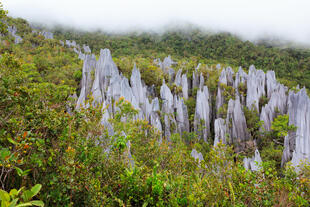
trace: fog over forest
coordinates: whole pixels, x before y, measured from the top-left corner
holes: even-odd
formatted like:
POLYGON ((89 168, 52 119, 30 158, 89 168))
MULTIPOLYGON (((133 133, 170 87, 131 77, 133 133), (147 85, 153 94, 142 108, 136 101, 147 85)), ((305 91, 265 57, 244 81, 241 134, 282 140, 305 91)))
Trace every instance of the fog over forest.
POLYGON ((225 31, 239 35, 245 39, 253 40, 264 37, 275 38, 310 45, 310 12, 307 11, 310 7, 310 1, 306 0, 255 0, 251 1, 245 0, 219 0, 215 1, 195 0, 190 1, 184 0, 159 0, 155 1, 135 0, 120 0, 106 1, 90 0, 86 1, 78 0, 48 0, 44 1, 40 0, 4 0, 3 3, 5 9, 9 10, 9 15, 16 17, 22 17, 29 21, 46 25, 51 26, 59 24, 85 30, 100 29, 105 31, 120 32, 133 31, 137 30, 142 31, 163 31, 163 29, 173 25, 181 26, 191 24, 212 31, 225 31))

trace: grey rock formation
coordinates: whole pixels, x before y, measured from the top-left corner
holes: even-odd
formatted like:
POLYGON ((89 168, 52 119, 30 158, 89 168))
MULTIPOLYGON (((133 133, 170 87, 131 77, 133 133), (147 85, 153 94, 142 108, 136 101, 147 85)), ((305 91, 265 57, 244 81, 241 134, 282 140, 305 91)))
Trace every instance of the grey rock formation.
POLYGON ((84 44, 83 43, 83 47, 84 53, 88 54, 86 53, 91 53, 91 49, 88 47, 90 46, 88 46, 84 44))
POLYGON ((21 43, 23 39, 18 35, 16 34, 17 32, 17 28, 14 26, 8 26, 8 28, 7 28, 9 33, 15 38, 14 43, 17 44, 21 43))
POLYGON ((234 85, 236 96, 239 96, 241 100, 240 100, 242 104, 243 105, 247 104, 244 102, 246 101, 244 96, 242 96, 247 94, 241 94, 239 88, 239 87, 241 84, 245 86, 246 86, 247 76, 248 76, 243 70, 240 66, 239 69, 237 73, 236 74, 234 85))
POLYGON ((109 85, 111 77, 116 78, 118 78, 119 75, 117 67, 113 61, 111 55, 110 50, 106 49, 100 51, 100 55, 99 59, 96 64, 96 66, 95 79, 92 87, 92 91, 94 98, 95 102, 102 103, 104 98, 104 93, 109 85))
POLYGON ((182 70, 180 69, 177 73, 175 79, 175 81, 174 82, 176 86, 181 86, 182 78, 181 79, 182 74, 182 70))
POLYGON ((291 132, 285 139, 284 145, 285 149, 282 158, 282 166, 288 161, 288 158, 292 157, 292 165, 297 168, 297 172, 299 170, 298 165, 303 163, 310 162, 310 100, 306 92, 305 87, 297 93, 290 91, 288 99, 288 103, 289 125, 295 125, 297 128, 296 132, 291 132))
POLYGON ((150 116, 150 121, 151 125, 158 129, 161 133, 162 131, 162 125, 160 119, 160 114, 159 116, 160 110, 159 101, 157 97, 152 100, 152 110, 150 116))
POLYGON ((186 74, 183 74, 181 80, 182 93, 184 98, 187 99, 188 99, 188 80, 186 74))
POLYGON ((227 130, 228 135, 229 133, 230 139, 229 143, 236 143, 240 141, 243 143, 248 140, 250 136, 247 130, 247 126, 245 117, 242 108, 239 98, 240 97, 236 97, 236 100, 234 100, 230 99, 228 105, 226 122, 228 131, 227 130))
POLYGON ((211 112, 209 103, 210 99, 208 88, 207 86, 204 86, 203 89, 199 89, 197 93, 196 103, 196 107, 194 121, 194 129, 196 133, 197 133, 199 138, 203 138, 205 142, 207 142, 207 138, 210 134, 210 122, 211 112), (201 125, 202 122, 202 127, 201 125))
POLYGON ((164 129, 164 133, 167 139, 169 140, 171 135, 171 123, 176 123, 173 116, 174 108, 174 99, 172 94, 168 86, 167 86, 164 81, 162 87, 161 85, 160 94, 163 103, 162 104, 162 111, 164 114, 164 124, 165 128, 164 129))
POLYGON ((249 109, 253 109, 253 105, 258 112, 259 112, 259 101, 260 97, 265 96, 265 73, 261 70, 256 70, 254 66, 253 65, 251 66, 250 67, 247 82, 247 92, 246 105, 249 109))
POLYGON ((217 70, 220 70, 221 69, 221 65, 219 64, 217 64, 216 67, 217 70))
POLYGON ((287 102, 286 89, 283 85, 279 84, 277 84, 273 90, 270 96, 271 96, 269 102, 264 106, 262 108, 260 116, 260 120, 263 121, 264 121, 263 127, 266 131, 270 131, 271 129, 271 124, 276 115, 276 111, 277 112, 281 114, 285 114, 287 110, 287 102))
POLYGON ((96 64, 96 59, 94 55, 87 55, 85 58, 83 66, 82 74, 81 89, 80 95, 77 102, 77 107, 75 108, 79 109, 82 105, 82 107, 85 107, 85 101, 88 95, 90 94, 91 90, 91 85, 93 80, 92 73, 94 72, 96 64))
POLYGON ((245 169, 253 171, 257 171, 261 170, 261 164, 262 162, 259 151, 256 148, 255 153, 255 155, 251 158, 244 158, 244 161, 243 159, 245 169))
POLYGON ((192 149, 191 155, 196 161, 197 159, 199 163, 204 160, 203 156, 201 152, 197 153, 199 152, 195 149, 192 149))
POLYGON ((181 136, 184 132, 189 132, 189 123, 187 107, 184 103, 183 99, 179 97, 176 97, 176 102, 175 106, 176 110, 176 119, 178 132, 181 136))
POLYGON ((66 40, 65 43, 68 47, 77 47, 77 45, 75 41, 73 40, 74 41, 66 40))
POLYGON ((220 141, 223 144, 227 144, 226 135, 227 137, 227 127, 224 119, 220 118, 219 118, 215 120, 214 125, 214 134, 215 132, 214 146, 216 146, 220 141))
POLYGON ((66 44, 61 40, 59 40, 59 43, 63 46, 66 44))
POLYGON ((47 31, 43 31, 39 33, 40 35, 44 36, 45 39, 54 39, 53 34, 53 33, 47 31))
POLYGON ((226 69, 226 73, 227 85, 229 86, 233 86, 234 82, 233 77, 234 73, 231 67, 227 67, 226 69))
POLYGON ((218 113, 220 108, 223 106, 224 102, 224 97, 222 93, 223 93, 222 90, 222 85, 226 85, 228 84, 227 77, 226 69, 223 69, 219 78, 217 94, 216 99, 216 108, 217 116, 219 119, 219 115, 218 113))

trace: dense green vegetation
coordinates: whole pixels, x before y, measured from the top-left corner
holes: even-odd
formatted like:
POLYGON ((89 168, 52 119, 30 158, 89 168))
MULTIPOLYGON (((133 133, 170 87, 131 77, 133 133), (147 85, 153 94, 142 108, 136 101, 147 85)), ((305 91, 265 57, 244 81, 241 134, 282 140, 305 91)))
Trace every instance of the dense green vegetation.
MULTIPOLYGON (((249 151, 238 154, 233 153, 233 147, 219 145, 214 148, 209 144, 199 142, 192 133, 186 134, 182 137, 178 134, 173 134, 170 142, 164 139, 162 144, 157 143, 161 135, 145 121, 131 119, 136 113, 129 103, 121 99, 116 101, 120 109, 110 121, 116 133, 111 137, 100 123, 102 112, 100 107, 92 107, 68 114, 65 106, 72 104, 68 96, 78 91, 81 74, 82 63, 72 49, 60 46, 59 40, 45 40, 42 36, 31 33, 31 29, 25 20, 8 18, 8 24, 16 25, 20 34, 24 39, 21 44, 15 45, 11 36, 1 36, 0 55, 0 189, 1 206, 5 206, 12 201, 42 206, 41 200, 48 206, 310 206, 310 168, 306 167, 300 175, 289 167, 281 169, 278 165, 284 146, 275 144, 274 139, 283 143, 283 135, 290 129, 287 125, 287 116, 280 117, 273 123, 274 131, 269 134, 260 134, 257 113, 249 110, 246 115, 250 132, 262 140, 259 147, 263 161, 262 170, 258 172, 246 171, 241 163, 244 157, 252 154, 254 148, 249 147, 249 151), (200 164, 190 156, 190 151, 194 148, 203 153, 204 160, 200 164), (127 155, 129 148, 125 145, 129 139, 135 167, 131 166, 127 155), (127 122, 120 121, 123 116, 127 117, 127 122)), ((77 39, 79 43, 86 42, 97 52, 100 47, 111 47, 115 61, 125 75, 129 77, 134 61, 141 70, 142 77, 148 85, 155 84, 158 88, 165 76, 153 62, 153 57, 163 57, 170 53, 180 60, 179 65, 175 68, 181 68, 185 71, 193 71, 198 62, 202 62, 201 72, 207 77, 206 82, 212 94, 216 92, 218 72, 208 70, 207 63, 211 66, 219 61, 235 66, 240 64, 246 66, 253 63, 265 69, 275 68, 279 75, 286 79, 287 71, 304 75, 296 81, 303 85, 307 79, 304 72, 309 66, 309 53, 296 50, 283 50, 245 43, 227 34, 205 36, 198 31, 191 34, 191 42, 177 33, 167 33, 158 40, 148 34, 137 36, 109 36, 98 33, 77 34, 60 31, 58 36, 65 35, 69 39, 77 39), (279 60, 272 59, 273 55, 279 60)), ((192 120, 195 100, 192 96, 187 102, 192 120)), ((228 95, 232 91, 227 87, 228 95)))
POLYGON ((298 84, 310 88, 310 49, 287 48, 283 49, 263 44, 256 45, 249 41, 243 41, 239 38, 228 33, 214 34, 205 32, 199 29, 193 29, 187 31, 176 29, 168 31, 162 34, 144 33, 116 34, 112 34, 99 31, 95 32, 85 32, 72 29, 57 28, 53 30, 57 36, 62 39, 75 39, 80 45, 87 44, 97 53, 102 48, 110 48, 115 58, 121 56, 162 58, 171 54, 174 58, 181 59, 195 59, 203 63, 216 63, 220 62, 228 64, 232 66, 241 66, 246 69, 253 64, 258 68, 265 70, 274 70, 279 78, 289 86, 294 86, 298 84))

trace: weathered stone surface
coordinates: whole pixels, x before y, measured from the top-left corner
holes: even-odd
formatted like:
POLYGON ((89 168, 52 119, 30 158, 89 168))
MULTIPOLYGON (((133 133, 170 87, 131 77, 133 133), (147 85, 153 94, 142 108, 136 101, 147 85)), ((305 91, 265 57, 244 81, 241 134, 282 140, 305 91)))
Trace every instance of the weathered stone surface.
POLYGON ((181 84, 183 97, 186 99, 188 99, 188 80, 186 74, 183 74, 182 77, 181 84))
POLYGON ((182 78, 181 79, 182 74, 182 70, 180 69, 177 73, 175 79, 175 81, 174 82, 176 86, 181 86, 182 78))
POLYGON ((152 100, 152 111, 150 115, 150 121, 151 125, 158 129, 161 133, 162 131, 162 125, 160 119, 160 115, 159 117, 160 110, 159 101, 157 97, 152 100))
POLYGON ((89 48, 90 47, 84 44, 83 45, 83 49, 86 54, 89 53, 91 53, 91 49, 89 48))
POLYGON ((201 72, 200 75, 200 79, 199 88, 202 90, 204 86, 205 81, 204 80, 203 74, 201 72))
POLYGON ((276 115, 276 111, 281 114, 285 114, 287 110, 287 102, 286 89, 283 85, 279 84, 277 84, 273 90, 269 101, 265 106, 263 106, 261 111, 260 118, 261 121, 264 121, 263 127, 266 131, 270 131, 271 129, 271 124, 276 115))
POLYGON ((63 46, 66 44, 61 40, 59 40, 59 43, 63 46))
POLYGON ((85 107, 85 101, 87 97, 90 93, 91 91, 91 87, 93 79, 91 76, 91 75, 95 69, 96 63, 96 59, 94 55, 87 55, 84 60, 83 68, 82 73, 81 90, 79 98, 77 102, 77 107, 75 108, 79 109, 82 105, 82 107, 85 107))
POLYGON ((246 120, 243 112, 239 97, 236 97, 236 100, 234 100, 230 99, 228 105, 226 123, 228 127, 227 129, 228 129, 227 133, 229 134, 230 138, 229 144, 230 143, 235 143, 241 141, 241 143, 248 140, 250 136, 247 130, 246 120))
POLYGON ((220 70, 221 69, 221 65, 219 64, 217 64, 216 67, 217 70, 220 70))
POLYGON ((47 31, 43 31, 39 33, 40 35, 44 36, 45 39, 54 39, 53 34, 53 33, 47 31))
POLYGON ((259 112, 259 100, 261 96, 265 96, 265 73, 261 70, 256 70, 254 66, 253 65, 251 66, 250 67, 247 82, 247 92, 246 105, 249 109, 253 109, 253 105, 258 112, 259 112))
POLYGON ((227 144, 226 135, 227 131, 227 127, 224 119, 220 118, 219 118, 215 120, 214 127, 215 138, 214 139, 214 146, 215 146, 220 142, 222 142, 222 144, 227 144))
POLYGON ((14 26, 8 26, 8 28, 7 28, 9 33, 15 38, 14 43, 17 44, 21 43, 23 39, 18 35, 16 34, 17 32, 17 28, 14 26))
POLYGON ((245 101, 246 101, 244 96, 241 95, 239 90, 239 86, 242 84, 246 86, 245 83, 246 85, 247 77, 248 75, 245 73, 241 67, 239 67, 239 69, 237 73, 236 74, 234 85, 236 96, 239 96, 241 100, 240 100, 243 106, 244 105, 246 104, 245 101))
POLYGON ((298 171, 298 165, 306 162, 310 162, 310 100, 306 92, 305 87, 297 93, 290 91, 288 99, 288 105, 289 123, 290 125, 294 124, 297 128, 296 132, 290 133, 285 139, 284 147, 285 147, 282 159, 282 165, 289 160, 288 158, 292 157, 292 164, 298 171), (293 153, 290 152, 294 149, 293 153))
POLYGON ((227 85, 229 86, 233 86, 234 82, 233 77, 234 73, 231 67, 227 67, 226 69, 226 73, 227 85))
POLYGON ((244 161, 243 159, 245 169, 253 171, 259 171, 261 168, 261 166, 260 166, 262 162, 259 151, 258 150, 257 148, 255 151, 255 155, 251 158, 244 158, 244 161))
POLYGON ((135 95, 137 102, 138 100, 139 104, 144 105, 146 97, 146 92, 142 84, 141 79, 141 75, 139 69, 136 68, 136 65, 134 65, 134 67, 132 71, 132 76, 131 74, 130 83, 133 91, 134 97, 135 95))
POLYGON ((210 134, 210 120, 211 112, 209 103, 210 99, 208 88, 207 86, 204 86, 202 91, 200 88, 197 93, 196 103, 196 107, 194 121, 194 129, 196 133, 197 133, 199 138, 203 138, 205 142, 207 142, 207 138, 210 134), (200 126, 202 121, 204 126, 200 126), (203 129, 200 128, 202 127, 203 129))
POLYGON ((194 72, 193 71, 192 80, 192 88, 195 89, 193 88, 198 88, 200 84, 199 81, 199 77, 198 73, 194 72))
POLYGON ((96 66, 95 79, 93 84, 92 91, 94 98, 95 102, 101 103, 104 99, 104 92, 106 91, 110 81, 111 77, 115 78, 119 75, 117 67, 113 61, 111 55, 110 50, 106 49, 100 51, 100 56, 98 61, 97 62, 96 66))
POLYGON ((171 122, 175 124, 176 122, 173 117, 173 115, 172 115, 174 111, 173 108, 174 99, 172 94, 168 86, 167 86, 164 81, 162 87, 161 85, 160 95, 163 103, 162 104, 162 111, 164 114, 164 133, 167 139, 170 140, 171 132, 170 130, 171 122))
POLYGON ((176 106, 175 104, 176 112, 176 119, 178 131, 178 132, 181 136, 184 132, 189 132, 189 123, 187 107, 184 103, 183 99, 179 97, 177 97, 176 100, 176 106))
POLYGON ((171 58, 170 54, 169 56, 165 58, 162 64, 163 68, 161 69, 165 70, 169 68, 171 68, 172 65, 176 64, 171 58))
POLYGON ((66 40, 65 43, 68 47, 77 47, 77 45, 75 41, 73 40, 74 41, 66 40))
POLYGON ((224 97, 222 93, 222 85, 227 85, 228 83, 227 77, 230 76, 231 71, 228 68, 228 72, 226 72, 226 69, 223 69, 219 78, 217 94, 216 101, 216 108, 217 116, 219 119, 219 115, 218 113, 220 108, 223 106, 224 102, 224 97))
POLYGON ((204 160, 203 156, 201 152, 197 153, 199 152, 195 149, 192 149, 191 155, 196 161, 197 159, 199 163, 204 160))

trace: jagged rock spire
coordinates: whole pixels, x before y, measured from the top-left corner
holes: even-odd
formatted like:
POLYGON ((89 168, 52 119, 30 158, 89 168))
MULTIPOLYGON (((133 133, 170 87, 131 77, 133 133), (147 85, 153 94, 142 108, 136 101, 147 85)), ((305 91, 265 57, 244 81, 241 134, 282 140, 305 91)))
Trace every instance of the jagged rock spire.
POLYGON ((265 96, 265 73, 261 70, 256 70, 254 66, 252 64, 250 67, 248 76, 247 81, 247 91, 246 106, 250 109, 254 108, 253 107, 253 105, 258 112, 259 112, 259 103, 260 97, 265 96))
POLYGON ((195 116, 194 121, 194 129, 197 134, 198 134, 199 138, 203 138, 205 142, 207 142, 207 138, 210 134, 210 118, 211 112, 209 104, 210 99, 208 87, 204 85, 203 89, 199 89, 197 93, 196 104, 195 116), (202 122, 202 127, 201 125, 202 122))
POLYGON ((288 99, 288 104, 289 124, 297 126, 297 131, 289 133, 289 135, 285 137, 284 147, 285 147, 282 158, 282 166, 288 161, 291 156, 292 158, 292 165, 298 168, 298 165, 303 163, 310 162, 310 100, 306 92, 305 87, 297 93, 290 91, 288 99))

